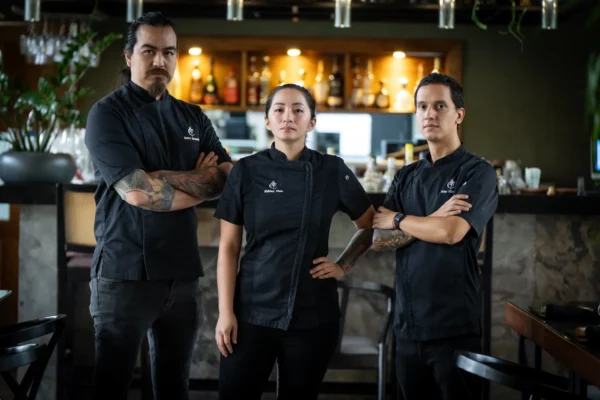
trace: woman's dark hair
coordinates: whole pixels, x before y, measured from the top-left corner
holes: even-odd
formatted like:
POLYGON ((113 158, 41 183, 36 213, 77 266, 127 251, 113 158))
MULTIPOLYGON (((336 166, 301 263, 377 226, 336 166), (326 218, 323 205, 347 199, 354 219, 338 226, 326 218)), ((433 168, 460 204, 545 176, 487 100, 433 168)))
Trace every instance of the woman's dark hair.
POLYGON ((267 99, 266 106, 265 114, 268 118, 268 113, 272 105, 274 97, 278 91, 285 89, 291 89, 296 90, 301 93, 304 97, 307 103, 311 113, 311 119, 314 119, 316 116, 316 102, 313 97, 307 89, 301 86, 294 84, 285 84, 277 87, 271 92, 267 99))
POLYGON ((453 78, 447 75, 438 73, 431 73, 422 79, 419 83, 414 96, 415 106, 417 101, 417 94, 420 88, 432 84, 440 84, 445 86, 449 88, 452 100, 456 108, 464 108, 464 101, 463 90, 460 84, 453 78))
MULTIPOLYGON (((148 25, 156 27, 163 27, 170 26, 175 32, 175 26, 173 22, 168 19, 160 12, 149 12, 144 14, 130 24, 127 31, 124 52, 128 54, 132 54, 136 43, 137 43, 137 33, 141 25, 148 25)), ((130 67, 126 67, 120 72, 117 83, 119 87, 127 83, 131 80, 131 71, 130 67)))

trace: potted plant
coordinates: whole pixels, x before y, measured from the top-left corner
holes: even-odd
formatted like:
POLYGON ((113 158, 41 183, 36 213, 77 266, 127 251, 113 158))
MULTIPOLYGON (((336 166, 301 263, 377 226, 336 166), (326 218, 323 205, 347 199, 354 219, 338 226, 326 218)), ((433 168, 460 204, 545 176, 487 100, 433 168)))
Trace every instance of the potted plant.
POLYGON ((588 71, 586 93, 586 123, 587 129, 591 132, 590 136, 591 158, 591 167, 592 174, 598 174, 595 170, 594 162, 598 159, 598 146, 597 144, 600 139, 600 51, 599 53, 591 55, 588 64, 588 71))
POLYGON ((96 63, 100 55, 112 42, 122 36, 118 34, 110 33, 96 40, 97 33, 90 30, 85 30, 72 37, 61 50, 62 60, 54 61, 51 75, 39 79, 36 90, 28 90, 25 85, 7 74, 4 69, 1 52, 0 56, 0 116, 8 130, 0 136, 0 140, 9 142, 10 150, 0 155, 0 178, 6 183, 69 183, 77 171, 73 155, 50 152, 54 142, 64 129, 74 130, 79 124, 80 115, 76 107, 77 99, 92 92, 89 88, 80 87, 79 82, 89 68, 96 63))

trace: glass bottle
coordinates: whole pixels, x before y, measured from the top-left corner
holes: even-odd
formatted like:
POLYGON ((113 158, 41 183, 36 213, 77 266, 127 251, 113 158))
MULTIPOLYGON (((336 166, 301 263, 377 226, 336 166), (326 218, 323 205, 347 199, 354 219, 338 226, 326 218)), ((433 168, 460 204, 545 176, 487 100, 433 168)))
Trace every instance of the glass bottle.
POLYGON ((339 70, 337 57, 335 57, 333 63, 332 71, 329 77, 329 94, 327 100, 327 104, 329 107, 338 108, 343 107, 344 103, 344 82, 342 74, 339 70))

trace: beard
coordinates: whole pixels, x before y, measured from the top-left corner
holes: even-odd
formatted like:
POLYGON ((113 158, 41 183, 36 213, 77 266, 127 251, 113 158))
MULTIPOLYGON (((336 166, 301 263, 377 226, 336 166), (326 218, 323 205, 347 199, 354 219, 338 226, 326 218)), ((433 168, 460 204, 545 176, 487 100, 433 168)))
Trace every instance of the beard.
POLYGON ((150 84, 148 91, 149 92, 151 96, 156 97, 160 95, 166 90, 166 85, 163 80, 157 79, 150 84))
POLYGON ((167 84, 171 79, 171 77, 167 71, 163 69, 156 68, 149 71, 149 75, 162 75, 167 78, 165 84, 164 80, 158 77, 153 80, 148 89, 148 92, 154 97, 161 95, 166 89, 167 84))

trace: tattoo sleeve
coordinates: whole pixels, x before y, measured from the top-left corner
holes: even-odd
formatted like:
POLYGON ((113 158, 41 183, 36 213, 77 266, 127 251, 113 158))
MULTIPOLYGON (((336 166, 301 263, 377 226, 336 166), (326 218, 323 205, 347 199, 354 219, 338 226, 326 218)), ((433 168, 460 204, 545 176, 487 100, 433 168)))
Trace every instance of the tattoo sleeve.
POLYGON ((377 251, 396 249, 405 247, 412 243, 416 239, 400 230, 375 229, 374 232, 372 241, 373 245, 373 248, 377 251))
POLYGON ((356 262, 362 255, 368 251, 372 243, 373 233, 373 229, 361 229, 357 231, 344 251, 337 260, 336 263, 340 265, 346 274, 349 273, 356 262))
POLYGON ((172 206, 175 192, 174 188, 161 179, 154 178, 148 175, 142 170, 136 170, 118 181, 113 186, 122 199, 127 201, 127 195, 132 192, 142 193, 147 201, 145 201, 138 205, 142 208, 153 211, 169 211, 172 206))
POLYGON ((212 166, 191 171, 157 171, 156 175, 174 188, 183 192, 200 200, 213 200, 219 198, 224 187, 227 176, 223 170, 216 166, 212 166))

